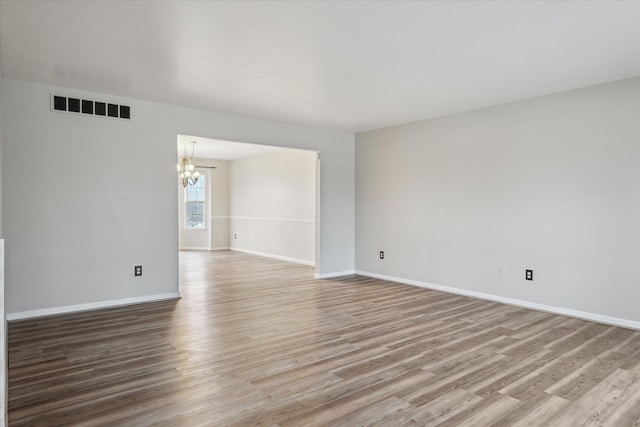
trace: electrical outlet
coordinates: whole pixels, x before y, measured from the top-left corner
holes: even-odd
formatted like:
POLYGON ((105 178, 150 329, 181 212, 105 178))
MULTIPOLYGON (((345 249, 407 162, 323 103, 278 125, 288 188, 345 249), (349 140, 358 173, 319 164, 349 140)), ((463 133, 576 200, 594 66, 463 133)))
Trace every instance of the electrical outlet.
POLYGON ((237 238, 237 234, 235 232, 234 234, 234 240, 238 239, 237 238))
POLYGON ((134 266, 134 276, 142 276, 142 266, 140 265, 136 266, 134 266))
POLYGON ((504 278, 505 277, 507 276, 507 267, 505 266, 500 266, 499 269, 499 276, 504 278))
POLYGON ((380 259, 384 259, 384 251, 380 251, 379 253, 379 257, 380 259))
POLYGON ((525 279, 531 281, 533 280, 533 270, 525 270, 525 279))

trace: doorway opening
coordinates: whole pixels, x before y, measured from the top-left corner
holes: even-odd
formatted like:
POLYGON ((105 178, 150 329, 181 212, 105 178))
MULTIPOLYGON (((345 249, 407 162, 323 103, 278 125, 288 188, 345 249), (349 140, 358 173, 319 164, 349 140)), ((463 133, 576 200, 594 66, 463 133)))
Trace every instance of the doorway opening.
POLYGON ((232 250, 317 267, 318 240, 317 223, 319 203, 319 154, 315 151, 220 140, 195 136, 177 135, 178 164, 182 164, 185 153, 200 177, 195 183, 179 184, 178 197, 178 222, 179 250, 192 250, 211 251, 232 250))

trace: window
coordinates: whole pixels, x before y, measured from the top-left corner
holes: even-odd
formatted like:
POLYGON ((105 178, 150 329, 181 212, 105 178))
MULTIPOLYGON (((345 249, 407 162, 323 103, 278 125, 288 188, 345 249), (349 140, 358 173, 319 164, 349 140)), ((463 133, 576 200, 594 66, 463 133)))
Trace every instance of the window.
POLYGON ((184 189, 185 193, 185 229, 205 229, 205 205, 206 201, 205 190, 206 190, 205 175, 203 173, 194 186, 188 186, 184 189))

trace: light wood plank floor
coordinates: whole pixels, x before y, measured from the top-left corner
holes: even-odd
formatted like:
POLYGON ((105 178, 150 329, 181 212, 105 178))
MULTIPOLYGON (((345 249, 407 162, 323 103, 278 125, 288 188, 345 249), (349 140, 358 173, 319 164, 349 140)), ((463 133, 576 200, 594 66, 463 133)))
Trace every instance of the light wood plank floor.
POLYGON ((640 426, 640 332, 362 277, 322 281, 312 279, 312 268, 231 252, 182 252, 181 279, 183 299, 15 322, 9 324, 9 426, 248 426, 410 426, 417 425, 434 426, 640 426))

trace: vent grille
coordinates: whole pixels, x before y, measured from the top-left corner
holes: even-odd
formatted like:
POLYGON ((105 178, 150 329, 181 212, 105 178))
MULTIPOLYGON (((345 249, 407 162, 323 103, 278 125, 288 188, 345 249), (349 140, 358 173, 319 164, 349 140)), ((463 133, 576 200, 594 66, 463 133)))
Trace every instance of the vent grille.
POLYGON ((124 119, 131 120, 131 111, 130 106, 83 99, 52 94, 51 99, 51 103, 52 111, 61 112, 77 113, 87 115, 124 119))

